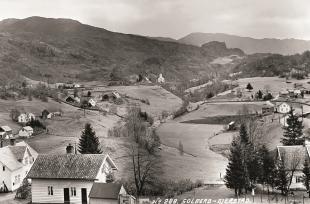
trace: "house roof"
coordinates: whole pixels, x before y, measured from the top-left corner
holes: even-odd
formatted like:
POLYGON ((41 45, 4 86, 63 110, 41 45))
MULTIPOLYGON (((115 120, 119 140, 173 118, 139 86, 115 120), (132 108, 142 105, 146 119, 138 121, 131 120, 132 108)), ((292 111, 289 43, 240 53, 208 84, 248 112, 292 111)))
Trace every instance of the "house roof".
POLYGON ((8 131, 12 131, 12 129, 8 126, 1 126, 2 129, 7 132, 8 131))
POLYGON ((121 184, 111 183, 94 183, 91 189, 89 196, 91 198, 112 199, 118 199, 122 185, 121 184))
POLYGON ((0 156, 1 154, 0 161, 1 163, 12 171, 23 167, 22 163, 19 162, 16 158, 12 151, 7 147, 2 147, 4 148, 0 148, 0 156))
POLYGON ((28 175, 29 178, 54 179, 72 179, 91 180, 95 180, 102 164, 107 159, 107 155, 99 154, 66 154, 64 155, 39 155, 33 165, 28 175))
POLYGON ((26 142, 22 141, 17 143, 16 142, 15 146, 27 146, 30 153, 34 158, 37 158, 38 154, 37 151, 27 144, 26 142))
POLYGON ((27 148, 26 146, 8 146, 8 147, 14 155, 17 160, 20 161, 22 160, 25 154, 25 152, 27 148))
POLYGON ((23 158, 27 148, 26 148, 27 146, 30 153, 33 157, 36 157, 37 155, 36 151, 29 146, 28 144, 23 141, 21 142, 15 144, 17 145, 13 146, 8 146, 0 148, 0 162, 4 165, 8 167, 9 169, 13 171, 22 167, 23 167, 23 164, 19 161, 23 158))
POLYGON ((26 126, 22 128, 25 130, 28 131, 33 131, 33 128, 29 126, 26 126))
POLYGON ((309 155, 307 149, 308 148, 310 148, 310 147, 306 147, 302 145, 295 145, 293 146, 279 146, 277 147, 279 159, 284 161, 285 169, 289 170, 293 168, 291 167, 296 167, 297 170, 302 170, 303 168, 304 162, 307 157, 309 157, 309 155))

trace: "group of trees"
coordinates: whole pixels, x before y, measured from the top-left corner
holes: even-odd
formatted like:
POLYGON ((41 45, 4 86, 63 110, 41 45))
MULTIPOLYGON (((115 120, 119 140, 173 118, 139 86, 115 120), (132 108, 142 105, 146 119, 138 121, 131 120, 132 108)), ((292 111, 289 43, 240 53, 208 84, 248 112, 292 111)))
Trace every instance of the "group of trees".
POLYGON ((258 90, 255 94, 255 99, 259 100, 263 100, 265 101, 273 99, 273 95, 269 92, 265 93, 265 94, 260 90, 258 90))
POLYGON ((252 124, 242 123, 239 131, 239 135, 233 139, 230 150, 229 163, 226 170, 226 175, 224 179, 227 187, 234 189, 236 195, 240 195, 241 193, 246 192, 254 187, 258 182, 269 184, 270 186, 274 186, 274 179, 276 174, 274 166, 275 162, 272 154, 268 151, 267 147, 258 140, 256 140, 257 135, 253 132, 251 132, 251 128, 252 124))
POLYGON ((284 131, 282 140, 281 141, 284 146, 292 146, 296 147, 296 151, 287 153, 284 149, 276 153, 270 152, 265 145, 261 143, 262 139, 258 140, 252 138, 257 138, 256 134, 252 134, 253 124, 244 122, 240 125, 239 135, 233 139, 230 149, 229 163, 226 170, 225 182, 227 187, 235 190, 235 194, 237 195, 252 188, 257 184, 267 184, 269 191, 269 187, 279 189, 284 196, 288 194, 295 173, 303 166, 303 181, 306 188, 310 191, 310 170, 308 157, 304 160, 304 152, 302 152, 304 141, 302 129, 303 129, 302 121, 294 113, 292 108, 286 120, 287 124, 283 127, 284 131))

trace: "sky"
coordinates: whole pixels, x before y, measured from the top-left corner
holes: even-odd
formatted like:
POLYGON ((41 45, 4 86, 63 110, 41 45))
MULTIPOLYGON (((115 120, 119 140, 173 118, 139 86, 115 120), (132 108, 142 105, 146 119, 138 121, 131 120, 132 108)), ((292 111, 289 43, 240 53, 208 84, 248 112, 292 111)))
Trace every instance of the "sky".
POLYGON ((101 0, 0 0, 0 19, 13 18, 24 18, 32 16, 37 16, 57 18, 67 18, 74 19, 86 24, 104 28, 110 31, 160 37, 170 37, 178 39, 187 35, 193 32, 218 33, 224 33, 257 38, 294 38, 310 40, 310 0, 211 0, 101 0))

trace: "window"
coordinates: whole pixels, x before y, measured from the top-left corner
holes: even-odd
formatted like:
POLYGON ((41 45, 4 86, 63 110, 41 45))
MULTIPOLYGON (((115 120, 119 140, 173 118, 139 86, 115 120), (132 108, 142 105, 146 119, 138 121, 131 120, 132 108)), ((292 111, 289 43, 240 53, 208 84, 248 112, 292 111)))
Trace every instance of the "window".
POLYGON ((53 195, 53 186, 48 186, 48 195, 53 195))
POLYGON ((71 196, 76 196, 76 187, 71 187, 71 196))
POLYGON ((296 183, 300 183, 304 181, 303 180, 302 176, 296 176, 296 183))
POLYGON ((5 166, 3 166, 3 171, 5 171, 5 166))

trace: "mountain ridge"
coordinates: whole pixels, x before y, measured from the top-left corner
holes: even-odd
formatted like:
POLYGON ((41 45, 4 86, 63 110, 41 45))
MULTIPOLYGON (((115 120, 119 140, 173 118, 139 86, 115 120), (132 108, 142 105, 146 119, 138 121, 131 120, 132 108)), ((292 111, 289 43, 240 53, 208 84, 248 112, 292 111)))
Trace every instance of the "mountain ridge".
MULTIPOLYGON (((41 78, 47 76, 58 81, 71 79, 74 80, 115 80, 127 78, 131 75, 135 74, 150 75, 157 75, 162 72, 169 81, 181 81, 199 77, 221 71, 220 68, 226 69, 226 66, 216 66, 210 63, 216 56, 211 56, 201 47, 174 42, 167 42, 142 36, 112 32, 105 29, 83 24, 77 21, 69 19, 61 19, 37 17, 31 17, 24 19, 5 20, 0 22, 0 74, 13 71, 33 79, 41 78)), ((224 49, 217 52, 226 52, 226 45, 224 49)), ((243 51, 236 53, 244 55, 243 51)))
POLYGON ((238 48, 242 49, 245 53, 249 54, 262 53, 271 53, 276 54, 289 55, 299 53, 301 53, 305 51, 310 50, 310 41, 292 38, 283 39, 271 38, 266 38, 258 39, 250 37, 243 37, 235 35, 228 34, 222 33, 210 33, 194 32, 196 33, 191 33, 186 36, 177 40, 179 41, 177 42, 199 46, 208 42, 213 41, 225 42, 228 48, 238 48))

